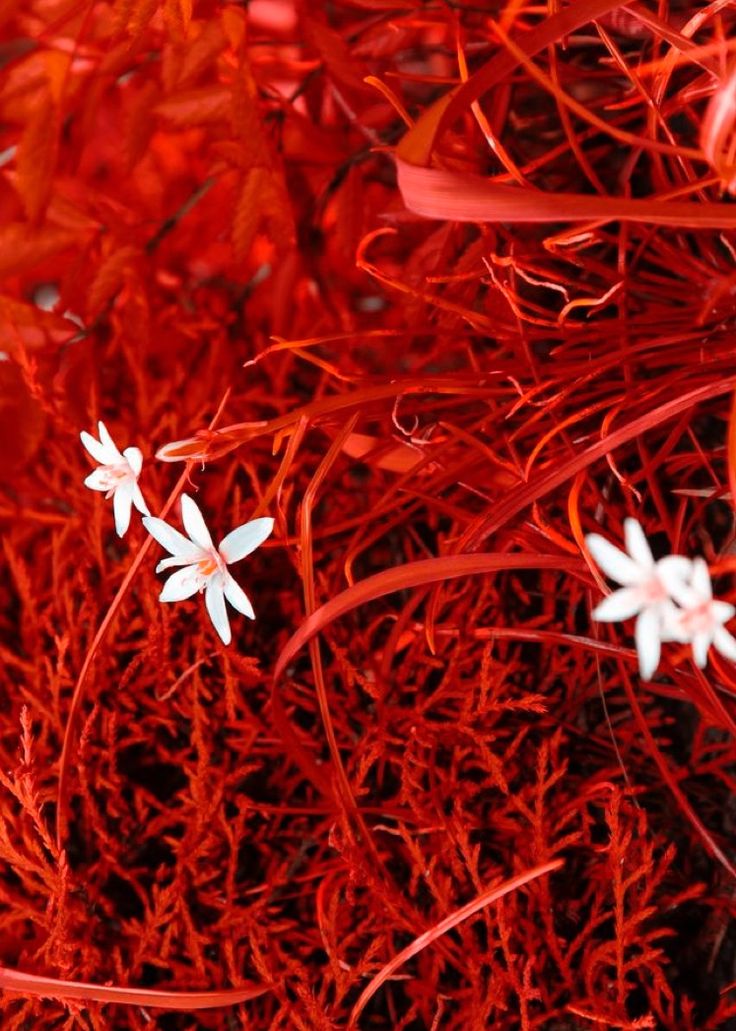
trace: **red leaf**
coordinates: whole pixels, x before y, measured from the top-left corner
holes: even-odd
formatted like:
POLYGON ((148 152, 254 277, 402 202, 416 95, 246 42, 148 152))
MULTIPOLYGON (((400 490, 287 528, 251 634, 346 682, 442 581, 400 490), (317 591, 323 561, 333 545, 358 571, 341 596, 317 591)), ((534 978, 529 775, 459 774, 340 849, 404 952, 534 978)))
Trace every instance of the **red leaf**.
POLYGON ((52 344, 57 345, 64 343, 78 332, 78 326, 50 312, 44 311, 33 305, 8 297, 0 295, 0 336, 2 340, 2 348, 13 355, 18 345, 33 350, 52 344))
POLYGON ((90 316, 97 314, 109 301, 113 299, 122 284, 125 270, 140 254, 137 248, 130 246, 123 246, 111 252, 102 263, 89 290, 87 308, 90 316))
POLYGON ((271 170, 263 167, 255 167, 246 174, 235 209, 232 232, 235 255, 238 259, 244 258, 249 252, 256 234, 263 223, 268 222, 270 236, 279 247, 287 247, 293 242, 293 229, 289 217, 289 206, 288 197, 280 187, 282 182, 271 170))
POLYGON ((367 72, 351 53, 341 36, 325 24, 307 17, 304 21, 306 39, 322 58, 330 74, 341 85, 363 93, 371 93, 372 89, 363 80, 367 72))
POLYGON ((79 234, 71 230, 52 227, 47 225, 34 229, 23 223, 15 222, 0 228, 0 279, 22 274, 47 259, 79 243, 79 234))
POLYGON ((156 105, 156 112, 178 126, 190 126, 227 119, 230 111, 231 91, 223 86, 211 86, 205 88, 183 92, 168 98, 156 105))
POLYGON ((6 481, 28 462, 39 446, 44 433, 45 417, 38 403, 32 396, 18 367, 6 359, 0 361, 0 438, 5 444, 2 450, 2 463, 0 463, 0 479, 6 481))
POLYGON ((36 224, 42 221, 50 197, 58 150, 58 138, 60 121, 58 108, 47 97, 31 117, 25 128, 18 147, 16 165, 18 174, 17 187, 30 222, 36 224))

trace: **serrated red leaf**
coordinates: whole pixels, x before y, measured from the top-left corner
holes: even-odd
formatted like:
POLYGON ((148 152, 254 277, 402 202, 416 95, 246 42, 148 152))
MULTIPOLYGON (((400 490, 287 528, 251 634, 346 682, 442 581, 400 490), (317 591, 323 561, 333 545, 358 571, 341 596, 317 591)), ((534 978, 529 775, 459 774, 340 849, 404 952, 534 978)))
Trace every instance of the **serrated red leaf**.
POLYGON ((184 127, 193 126, 215 121, 221 121, 227 119, 230 113, 231 93, 226 87, 215 85, 179 93, 167 98, 156 105, 155 112, 177 126, 184 127))
POLYGON ((241 261, 249 252, 264 215, 264 200, 270 189, 270 179, 268 171, 264 168, 253 168, 246 174, 235 206, 232 229, 233 246, 236 258, 241 261))
POLYGON ((22 274, 50 257, 78 244, 79 234, 71 230, 47 225, 34 229, 23 223, 15 222, 0 228, 0 279, 22 274))
POLYGON ((38 403, 31 394, 18 367, 5 358, 0 358, 0 455, 0 481, 7 481, 33 456, 42 439, 45 423, 45 417, 38 403))
POLYGON ((182 41, 186 39, 187 34, 192 15, 192 5, 191 0, 164 0, 163 11, 165 22, 172 39, 182 41))
POLYGON ((193 86, 196 80, 213 65, 221 53, 226 44, 226 39, 224 31, 220 23, 216 21, 212 21, 200 26, 196 23, 192 26, 190 36, 197 32, 195 38, 187 40, 178 73, 176 85, 179 89, 193 86))
POLYGON ((288 204, 288 197, 279 178, 269 168, 257 167, 246 173, 235 208, 232 232, 233 243, 236 259, 241 260, 249 253, 256 234, 262 225, 267 224, 271 239, 281 250, 293 244, 294 232, 288 204))
POLYGON ((43 218, 50 196, 58 152, 58 138, 60 123, 59 109, 47 96, 30 119, 21 137, 16 158, 17 187, 29 220, 37 225, 43 218))
POLYGON ((306 39, 322 58, 329 72, 340 85, 365 94, 373 91, 363 80, 367 71, 351 52, 342 37, 328 25, 313 18, 306 18, 304 22, 306 39))
POLYGON ((50 345, 59 345, 70 339, 79 330, 75 324, 50 312, 44 311, 35 306, 8 296, 0 295, 0 331, 1 347, 12 356, 19 345, 28 350, 34 350, 50 345))
POLYGON ((112 251, 102 263, 90 287, 87 304, 87 311, 90 316, 94 316, 112 300, 122 284, 126 268, 140 255, 139 249, 131 246, 123 246, 112 251))
POLYGON ((126 112, 125 125, 125 146, 127 166, 130 171, 144 155, 155 126, 155 119, 154 110, 160 91, 157 83, 150 81, 144 84, 141 89, 131 100, 126 112))

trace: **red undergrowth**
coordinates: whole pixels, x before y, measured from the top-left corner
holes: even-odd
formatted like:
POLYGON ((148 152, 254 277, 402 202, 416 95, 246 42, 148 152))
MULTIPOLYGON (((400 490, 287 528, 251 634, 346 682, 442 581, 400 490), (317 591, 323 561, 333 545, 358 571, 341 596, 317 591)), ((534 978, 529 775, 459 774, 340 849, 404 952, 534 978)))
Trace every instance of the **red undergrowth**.
POLYGON ((0 1018, 4 1029, 537 1029, 726 1029, 734 1023, 735 670, 717 655, 699 672, 682 646, 669 644, 654 682, 640 681, 629 627, 596 625, 589 615, 604 585, 585 552, 584 534, 596 530, 618 541, 625 516, 639 518, 656 550, 705 555, 724 598, 734 601, 734 357, 736 108, 733 5, 571 3, 482 5, 446 0, 252 0, 247 4, 181 0, 6 0, 0 4, 0 528, 0 1018), (117 442, 144 450, 141 484, 153 512, 178 523, 178 494, 187 487, 218 537, 254 516, 274 515, 275 534, 236 571, 255 604, 256 622, 233 616, 234 644, 222 647, 199 599, 161 606, 154 549, 136 515, 125 538, 115 536, 110 505, 82 485, 89 466, 78 436, 102 417, 117 442))

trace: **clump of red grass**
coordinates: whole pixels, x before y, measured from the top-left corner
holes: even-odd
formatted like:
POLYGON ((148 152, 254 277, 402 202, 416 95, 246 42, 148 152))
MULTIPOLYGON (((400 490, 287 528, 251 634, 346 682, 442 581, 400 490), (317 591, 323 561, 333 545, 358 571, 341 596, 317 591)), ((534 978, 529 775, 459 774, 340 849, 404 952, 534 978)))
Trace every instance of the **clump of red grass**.
POLYGON ((617 539, 625 515, 636 515, 658 549, 703 554, 723 577, 719 595, 733 598, 734 353, 733 10, 718 4, 650 8, 591 0, 560 8, 355 0, 326 5, 260 0, 247 4, 11 2, 1 8, 0 148, 1 496, 4 575, 0 584, 0 1009, 4 1028, 549 1029, 728 1028, 733 1022, 734 670, 716 656, 703 674, 672 644, 654 683, 641 683, 627 627, 597 628, 589 614, 601 588, 584 558, 583 535, 593 529, 617 539), (276 516, 276 534, 241 571, 258 620, 236 620, 233 646, 221 647, 199 601, 160 606, 153 554, 139 522, 119 541, 107 505, 81 485, 88 467, 77 434, 103 417, 118 442, 142 447, 146 459, 141 483, 153 511, 177 518, 176 496, 187 482, 217 534, 263 512, 276 516))

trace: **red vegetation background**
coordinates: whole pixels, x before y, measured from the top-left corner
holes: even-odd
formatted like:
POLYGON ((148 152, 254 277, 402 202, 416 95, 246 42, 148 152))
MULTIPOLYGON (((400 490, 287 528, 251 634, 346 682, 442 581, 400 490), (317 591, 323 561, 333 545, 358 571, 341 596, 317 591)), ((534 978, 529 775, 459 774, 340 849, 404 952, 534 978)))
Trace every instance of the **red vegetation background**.
POLYGON ((629 627, 596 626, 589 616, 603 585, 586 561, 582 536, 593 529, 619 541, 625 515, 640 519, 656 550, 705 555, 733 601, 735 313, 733 4, 462 3, 448 0, 262 0, 220 4, 200 0, 1 0, 0 5, 0 509, 3 568, 0 589, 0 1010, 3 1029, 449 1029, 731 1028, 736 1020, 734 669, 716 656, 701 674, 684 648, 669 644, 655 682, 640 682, 629 627), (137 518, 119 541, 108 503, 81 484, 90 466, 78 438, 101 417, 120 446, 140 445, 146 458, 140 483, 153 511, 178 522, 177 495, 187 482, 216 536, 260 513, 276 517, 275 535, 234 572, 254 600, 256 623, 233 615, 234 645, 221 647, 199 599, 162 607, 156 557, 137 518))

